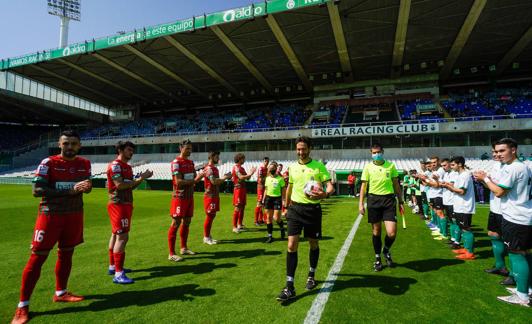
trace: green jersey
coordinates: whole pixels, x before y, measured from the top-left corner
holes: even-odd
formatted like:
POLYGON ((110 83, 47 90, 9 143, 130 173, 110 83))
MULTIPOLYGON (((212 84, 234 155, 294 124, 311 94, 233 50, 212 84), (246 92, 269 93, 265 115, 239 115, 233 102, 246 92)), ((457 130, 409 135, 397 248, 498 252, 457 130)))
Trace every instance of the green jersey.
POLYGON ((318 161, 312 160, 305 164, 295 163, 289 166, 289 183, 292 187, 291 200, 297 203, 306 204, 316 204, 320 202, 319 200, 313 200, 307 197, 304 191, 305 185, 310 181, 315 181, 322 184, 330 180, 330 174, 322 163, 318 161))
POLYGON ((374 162, 366 164, 363 170, 361 180, 367 182, 369 187, 369 193, 377 195, 385 195, 394 194, 394 190, 393 183, 392 179, 398 177, 398 172, 393 162, 386 161, 381 165, 376 165, 374 162))
POLYGON ((274 175, 276 176, 267 176, 265 180, 266 194, 267 196, 272 197, 280 197, 282 194, 282 189, 285 185, 285 182, 283 178, 279 175, 274 175))

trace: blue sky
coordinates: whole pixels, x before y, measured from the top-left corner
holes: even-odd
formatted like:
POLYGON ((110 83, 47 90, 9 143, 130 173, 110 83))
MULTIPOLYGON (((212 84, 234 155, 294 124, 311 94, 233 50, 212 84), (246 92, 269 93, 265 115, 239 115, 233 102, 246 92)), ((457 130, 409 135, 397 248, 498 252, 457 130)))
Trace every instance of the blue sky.
MULTIPOLYGON (((73 43, 114 34, 119 31, 128 31, 146 26, 155 25, 193 16, 242 6, 259 1, 251 0, 81 0, 82 16, 80 22, 70 21, 69 43, 73 43)), ((49 15, 47 11, 47 0, 0 0, 0 58, 7 58, 58 47, 59 41, 59 17, 49 15)))

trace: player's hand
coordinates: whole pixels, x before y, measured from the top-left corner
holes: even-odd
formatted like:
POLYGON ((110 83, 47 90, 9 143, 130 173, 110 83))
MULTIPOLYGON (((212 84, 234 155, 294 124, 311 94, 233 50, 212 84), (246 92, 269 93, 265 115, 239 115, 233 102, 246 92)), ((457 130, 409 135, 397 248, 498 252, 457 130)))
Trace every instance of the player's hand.
POLYGON ((308 195, 309 199, 314 200, 320 200, 326 198, 326 192, 325 192, 322 190, 311 191, 310 195, 308 195))
POLYGON ((79 193, 83 193, 88 192, 92 189, 92 184, 90 180, 85 180, 80 182, 79 182, 74 185, 73 190, 75 194, 79 193))
POLYGON ((143 179, 147 179, 152 177, 153 175, 153 171, 152 171, 148 169, 146 170, 140 174, 140 178, 143 179))
POLYGON ((473 177, 474 177, 476 181, 483 181, 485 180, 487 176, 486 172, 485 172, 481 170, 478 170, 473 172, 473 177))
POLYGON ((399 203, 399 209, 401 214, 404 214, 405 209, 404 208, 404 203, 405 202, 401 201, 399 203))
POLYGON ((252 167, 250 171, 251 174, 254 174, 257 169, 256 167, 252 167))
POLYGON ((197 178, 203 178, 205 176, 205 172, 204 170, 200 170, 197 174, 197 178))
POLYGON ((432 177, 434 180, 438 180, 439 178, 440 177, 436 174, 433 174, 432 177))

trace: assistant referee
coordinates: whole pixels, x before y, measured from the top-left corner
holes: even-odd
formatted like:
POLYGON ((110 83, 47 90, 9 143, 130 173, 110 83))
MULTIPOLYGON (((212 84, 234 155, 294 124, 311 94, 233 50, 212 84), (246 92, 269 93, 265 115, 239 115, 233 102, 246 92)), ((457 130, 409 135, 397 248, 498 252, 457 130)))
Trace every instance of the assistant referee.
POLYGON ((319 246, 318 241, 321 237, 322 217, 321 200, 330 196, 334 191, 330 175, 323 163, 310 159, 311 143, 310 138, 304 136, 296 139, 296 150, 298 157, 298 162, 293 164, 289 167, 289 183, 286 192, 286 201, 288 208, 287 218, 288 224, 288 244, 286 264, 286 271, 287 277, 286 286, 277 297, 278 301, 283 302, 295 297, 294 278, 298 260, 297 252, 300 234, 303 231, 310 244, 309 257, 310 268, 306 285, 307 291, 317 286, 314 278, 319 258, 319 246), (314 183, 314 190, 308 190, 310 183, 314 183))
POLYGON ((365 165, 361 179, 362 183, 360 192, 359 211, 360 214, 365 214, 364 199, 369 185, 367 202, 368 216, 368 222, 372 224, 373 243, 375 254, 374 271, 378 272, 382 270, 383 266, 381 262, 381 250, 382 246, 381 231, 383 220, 387 233, 384 242, 384 248, 382 251, 389 267, 393 267, 393 263, 390 252, 390 249, 395 240, 397 231, 396 202, 396 196, 402 210, 403 208, 403 201, 401 188, 398 181, 398 173, 394 163, 384 160, 384 150, 381 144, 376 143, 371 146, 371 153, 373 162, 365 165))

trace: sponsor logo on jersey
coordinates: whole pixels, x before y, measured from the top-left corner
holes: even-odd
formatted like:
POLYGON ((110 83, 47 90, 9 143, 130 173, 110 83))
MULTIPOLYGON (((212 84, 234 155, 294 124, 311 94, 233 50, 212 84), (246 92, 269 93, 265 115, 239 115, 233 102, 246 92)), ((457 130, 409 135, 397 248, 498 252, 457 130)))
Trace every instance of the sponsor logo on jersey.
POLYGON ((40 165, 39 166, 37 170, 37 174, 42 175, 47 175, 49 169, 48 166, 42 164, 40 165))
POLYGON ((111 168, 113 170, 111 171, 116 173, 121 171, 121 168, 119 164, 113 164, 111 168))

